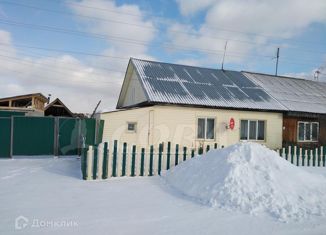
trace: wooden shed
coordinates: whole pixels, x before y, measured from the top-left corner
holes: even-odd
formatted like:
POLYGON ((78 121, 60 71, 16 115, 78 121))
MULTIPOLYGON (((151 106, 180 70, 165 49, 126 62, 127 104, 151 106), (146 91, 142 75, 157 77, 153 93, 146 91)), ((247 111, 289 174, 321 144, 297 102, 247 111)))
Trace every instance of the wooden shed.
POLYGON ((53 116, 70 117, 74 117, 74 115, 66 105, 58 98, 57 98, 54 100, 49 104, 45 107, 45 111, 44 112, 45 116, 53 116))
POLYGON ((14 111, 27 113, 26 114, 26 115, 39 116, 43 116, 44 114, 45 104, 46 104, 48 100, 43 94, 39 93, 31 93, 33 94, 29 94, 16 96, 1 98, 0 99, 0 110, 14 111))

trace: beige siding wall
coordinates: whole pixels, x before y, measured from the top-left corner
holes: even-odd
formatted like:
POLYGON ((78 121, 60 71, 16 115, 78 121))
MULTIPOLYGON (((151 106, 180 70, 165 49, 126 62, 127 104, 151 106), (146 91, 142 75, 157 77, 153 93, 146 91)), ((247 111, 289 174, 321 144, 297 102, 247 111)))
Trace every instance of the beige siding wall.
POLYGON ((128 106, 143 102, 146 100, 146 97, 137 76, 135 70, 133 70, 131 77, 131 78, 129 81, 129 85, 127 86, 128 88, 124 97, 123 103, 122 106, 128 106))
POLYGON ((197 147, 204 145, 217 143, 221 146, 227 146, 240 142, 240 121, 243 119, 262 120, 266 121, 265 141, 258 141, 273 149, 282 147, 282 114, 266 112, 239 111, 229 110, 183 107, 171 106, 155 106, 153 107, 143 108, 102 114, 101 118, 105 120, 104 137, 104 141, 111 141, 115 139, 132 143, 146 147, 151 144, 157 145, 158 143, 170 141, 173 143, 181 144, 182 146, 197 147), (215 139, 211 141, 196 140, 197 126, 197 118, 206 117, 215 118, 215 139), (137 122, 137 129, 136 133, 127 131, 127 122, 137 122), (234 118, 236 127, 232 130, 226 128, 230 118, 234 118))

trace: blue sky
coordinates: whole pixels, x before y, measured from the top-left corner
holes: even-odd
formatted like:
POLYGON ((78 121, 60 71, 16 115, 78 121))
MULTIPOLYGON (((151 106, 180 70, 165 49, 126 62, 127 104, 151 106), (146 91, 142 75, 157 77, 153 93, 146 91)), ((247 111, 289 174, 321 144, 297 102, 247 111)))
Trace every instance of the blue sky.
MULTIPOLYGON (((324 0, 307 1, 303 0, 275 1, 207 0, 198 1, 192 0, 125 1, 85 0, 80 1, 38 0, 4 1, 0 0, 0 42, 1 78, 2 96, 18 95, 22 93, 41 92, 57 96, 80 112, 90 112, 99 99, 103 100, 101 109, 112 109, 115 105, 129 57, 133 57, 216 68, 220 68, 225 42, 228 41, 225 63, 225 69, 242 70, 266 73, 274 73, 276 48, 280 46, 279 74, 297 76, 312 79, 315 70, 319 68, 324 74, 326 62, 326 5, 324 0), (80 99, 85 100, 81 105, 80 99)), ((324 80, 326 76, 322 73, 319 80, 324 80)))

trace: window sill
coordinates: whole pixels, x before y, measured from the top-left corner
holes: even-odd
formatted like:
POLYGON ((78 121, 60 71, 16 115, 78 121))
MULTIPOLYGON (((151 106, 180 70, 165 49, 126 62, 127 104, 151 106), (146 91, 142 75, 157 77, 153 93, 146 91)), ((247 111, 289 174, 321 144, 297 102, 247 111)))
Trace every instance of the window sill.
POLYGON ((301 143, 318 143, 320 141, 299 141, 299 140, 296 142, 301 143))
POLYGON ((267 141, 265 140, 240 140, 240 142, 257 142, 264 143, 267 141))
POLYGON ((211 142, 216 142, 216 140, 214 139, 198 139, 197 137, 196 141, 200 141, 211 142))

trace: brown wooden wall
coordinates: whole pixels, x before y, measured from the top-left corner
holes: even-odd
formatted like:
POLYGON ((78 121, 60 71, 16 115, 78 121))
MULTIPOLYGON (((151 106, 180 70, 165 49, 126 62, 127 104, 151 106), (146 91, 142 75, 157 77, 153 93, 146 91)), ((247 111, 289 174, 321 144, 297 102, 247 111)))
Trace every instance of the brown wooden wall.
POLYGON ((301 147, 310 148, 314 148, 322 145, 326 145, 326 116, 321 116, 312 118, 306 117, 288 116, 284 115, 283 118, 283 146, 293 145, 294 144, 301 147), (319 141, 317 142, 298 142, 297 139, 297 127, 298 121, 317 122, 319 122, 319 141))

